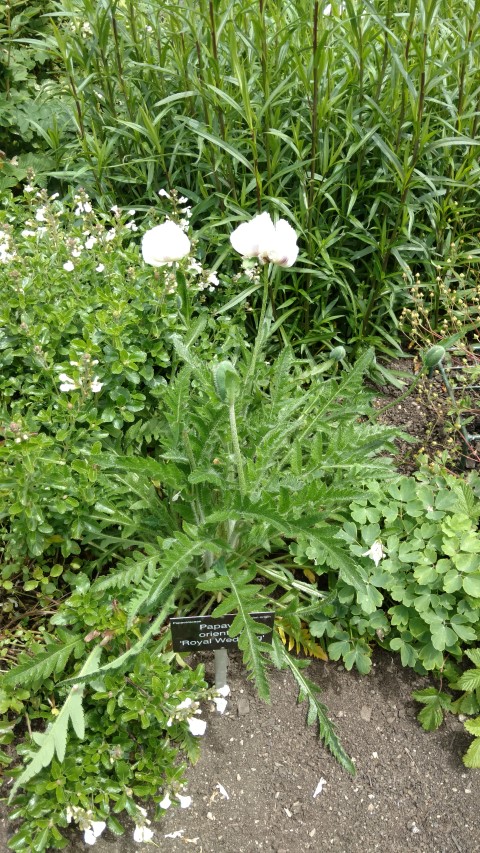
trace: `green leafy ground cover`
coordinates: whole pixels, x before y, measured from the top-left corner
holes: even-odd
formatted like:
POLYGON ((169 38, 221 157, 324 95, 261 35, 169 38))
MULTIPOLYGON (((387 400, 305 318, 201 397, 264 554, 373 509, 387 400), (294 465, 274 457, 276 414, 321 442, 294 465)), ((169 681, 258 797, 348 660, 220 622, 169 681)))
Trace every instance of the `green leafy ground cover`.
POLYGON ((328 13, 317 3, 199 3, 158 11, 156 4, 71 2, 36 23, 36 8, 5 6, 4 100, 26 115, 22 145, 4 112, 5 156, 1 163, 0 256, 0 446, 2 654, 0 760, 18 829, 10 843, 15 851, 62 849, 72 819, 90 838, 105 827, 122 834, 122 812, 134 819, 137 839, 149 840, 144 803, 153 802, 157 818, 170 801, 181 804, 185 760, 197 757, 201 701, 219 701, 200 668, 193 671, 171 650, 167 619, 174 614, 236 614, 230 634, 238 637, 247 672, 268 702, 268 667, 289 668, 324 743, 348 771, 354 769, 296 650, 368 673, 375 644, 399 653, 403 665, 439 676, 440 684, 420 693, 420 721, 428 730, 440 724, 444 710, 468 714, 467 730, 475 737, 464 763, 478 767, 480 552, 477 474, 453 475, 447 458, 408 477, 397 474, 390 459, 397 430, 381 426, 364 379, 377 369, 373 347, 400 351, 399 307, 409 303, 401 321, 416 347, 462 337, 478 313, 477 160, 478 81, 471 71, 478 40, 479 3, 424 0, 408 4, 347 2, 328 13), (300 254, 283 266, 239 259, 229 244, 231 230, 255 211, 286 217, 298 236, 300 254), (168 215, 191 240, 191 252, 155 268, 141 260, 140 238, 168 215), (273 645, 260 643, 261 627, 249 614, 260 609, 276 610, 273 645), (25 53, 28 85, 19 91, 15 68, 25 53), (47 119, 44 98, 49 87, 59 95, 47 119))

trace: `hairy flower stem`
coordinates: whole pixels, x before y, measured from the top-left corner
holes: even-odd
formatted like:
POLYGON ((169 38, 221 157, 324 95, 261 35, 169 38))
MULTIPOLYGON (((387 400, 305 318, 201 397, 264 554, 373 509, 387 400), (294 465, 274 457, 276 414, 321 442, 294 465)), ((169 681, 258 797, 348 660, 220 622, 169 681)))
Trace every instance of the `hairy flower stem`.
POLYGON ((404 393, 399 397, 394 400, 390 403, 379 409, 375 409, 375 414, 369 419, 376 421, 379 415, 402 402, 406 398, 411 395, 417 386, 421 378, 425 375, 426 369, 424 366, 419 372, 412 383, 408 387, 404 393))
POLYGON ((269 268, 266 264, 263 271, 264 277, 262 299, 260 316, 257 328, 257 332, 252 357, 246 376, 247 381, 254 372, 255 368, 263 341, 263 328, 269 295, 269 268))
POLYGON ((236 465, 241 496, 244 497, 246 494, 246 482, 243 467, 237 429, 235 407, 233 395, 229 402, 229 415, 232 441, 235 461, 236 465))

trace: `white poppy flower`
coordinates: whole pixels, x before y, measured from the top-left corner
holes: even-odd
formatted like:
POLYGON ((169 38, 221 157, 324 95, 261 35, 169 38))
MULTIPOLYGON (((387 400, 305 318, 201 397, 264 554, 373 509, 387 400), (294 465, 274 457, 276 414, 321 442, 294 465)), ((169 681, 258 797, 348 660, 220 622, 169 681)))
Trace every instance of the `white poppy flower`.
POLYGON ((192 735, 197 736, 201 736, 205 734, 207 723, 203 720, 195 717, 191 717, 187 719, 189 729, 192 735))
POLYGON ((106 827, 106 823, 103 821, 92 821, 89 827, 85 830, 84 835, 84 839, 86 844, 90 845, 94 845, 97 839, 103 832, 106 827))
POLYGON ((178 794, 180 795, 177 795, 180 805, 181 809, 189 808, 192 802, 192 797, 190 796, 185 796, 178 794))
POLYGON ((246 259, 257 258, 263 263, 271 262, 284 267, 289 267, 294 264, 298 255, 297 237, 296 233, 286 220, 280 219, 275 225, 268 213, 262 213, 252 218, 249 222, 243 223, 231 234, 230 241, 234 249, 246 259))
POLYGON ((168 792, 159 804, 161 808, 166 810, 167 809, 171 806, 171 799, 168 792))
POLYGON ((274 226, 269 214, 266 212, 255 216, 247 222, 241 223, 233 232, 230 236, 230 241, 234 249, 245 258, 250 258, 259 257, 264 247, 274 239, 274 226))
POLYGON ((135 842, 140 843, 147 843, 151 841, 153 837, 154 833, 151 829, 146 826, 136 826, 133 834, 133 838, 135 842))
POLYGON ((171 262, 179 260, 188 255, 190 248, 190 240, 180 227, 171 220, 166 220, 164 223, 151 229, 144 234, 142 240, 142 254, 145 262, 155 267, 159 267, 171 262))
POLYGON ((362 552, 362 556, 368 556, 374 561, 376 568, 380 562, 386 555, 383 549, 382 543, 378 540, 372 544, 369 550, 363 553, 362 552))

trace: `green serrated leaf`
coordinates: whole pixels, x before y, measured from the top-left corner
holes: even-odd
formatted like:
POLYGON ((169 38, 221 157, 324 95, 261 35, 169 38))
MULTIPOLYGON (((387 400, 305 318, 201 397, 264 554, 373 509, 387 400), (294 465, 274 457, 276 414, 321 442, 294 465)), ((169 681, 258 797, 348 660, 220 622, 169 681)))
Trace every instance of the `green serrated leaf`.
MULTIPOLYGON (((10 793, 9 802, 11 802, 18 788, 24 785, 38 774, 42 769, 50 764, 55 753, 59 761, 63 762, 66 746, 68 724, 70 720, 77 735, 84 732, 82 700, 84 688, 80 685, 73 685, 58 715, 43 735, 42 743, 38 752, 32 754, 23 772, 17 778, 10 793)), ((84 678, 96 668, 102 653, 101 646, 96 646, 86 660, 79 674, 78 678, 84 678)))
POLYGON ((307 721, 311 726, 317 719, 319 727, 319 735, 325 745, 340 764, 354 776, 356 772, 356 768, 352 761, 341 745, 332 723, 329 719, 327 709, 320 701, 318 697, 320 689, 317 685, 306 677, 303 672, 305 662, 300 662, 294 659, 286 650, 278 634, 274 631, 272 660, 283 669, 289 668, 299 688, 298 702, 308 700, 308 706, 307 721))
POLYGON ((428 705, 420 711, 417 718, 425 731, 434 731, 443 723, 443 712, 439 704, 432 703, 428 705))
POLYGON ((469 747, 467 751, 463 757, 463 762, 466 767, 473 768, 480 768, 480 738, 475 738, 469 747))

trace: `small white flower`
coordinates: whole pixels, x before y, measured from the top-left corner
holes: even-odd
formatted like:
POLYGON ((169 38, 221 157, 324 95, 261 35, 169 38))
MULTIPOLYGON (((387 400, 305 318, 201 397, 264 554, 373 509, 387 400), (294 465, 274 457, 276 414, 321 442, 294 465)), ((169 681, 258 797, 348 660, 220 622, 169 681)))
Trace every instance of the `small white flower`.
POLYGON ((105 240, 108 242, 112 241, 116 236, 116 231, 113 227, 112 229, 108 230, 105 236, 105 240))
POLYGON ((74 266, 73 262, 70 260, 63 264, 63 269, 69 272, 74 270, 75 267, 74 266))
POLYGON ((83 209, 85 213, 89 213, 92 212, 92 206, 90 202, 89 201, 85 201, 83 205, 83 209))
POLYGON ((92 821, 90 827, 85 830, 84 835, 84 839, 86 844, 90 845, 94 845, 97 839, 103 832, 106 827, 106 823, 103 821, 92 821))
POLYGON ((203 271, 202 265, 196 260, 194 258, 189 264, 187 269, 200 275, 203 271))
POLYGON ((372 545, 368 551, 362 553, 362 556, 367 556, 371 558, 374 562, 377 567, 380 562, 386 555, 383 549, 382 543, 378 539, 372 545))
POLYGON ((187 721, 189 729, 192 735, 197 736, 203 736, 205 733, 207 724, 205 720, 194 718, 196 717, 190 717, 187 721))
POLYGON ((188 255, 190 248, 190 240, 179 226, 171 220, 166 220, 164 223, 151 229, 144 234, 142 240, 142 254, 145 262, 155 267, 159 267, 174 261, 179 260, 188 255))
POLYGON ((91 392, 96 393, 100 392, 104 384, 104 383, 100 382, 98 376, 96 376, 93 380, 91 384, 91 392))
POLYGON ((327 781, 322 777, 319 781, 313 795, 314 799, 315 798, 321 793, 322 793, 324 787, 327 783, 327 781))
POLYGON ((219 284, 219 280, 218 277, 215 272, 211 272, 208 277, 207 279, 207 283, 211 285, 215 286, 219 284))
POLYGON ((65 373, 60 373, 59 378, 61 383, 60 386, 60 392, 68 392, 76 389, 77 386, 74 380, 65 373))
POLYGON ((164 189, 162 188, 158 191, 158 195, 161 197, 171 198, 168 192, 164 189))
POLYGON ((36 221, 41 222, 42 222, 46 221, 46 217, 45 214, 46 208, 44 207, 39 207, 36 212, 35 217, 36 221))
POLYGON ((26 193, 30 193, 35 192, 35 187, 29 184, 28 184, 24 186, 24 192, 26 193))
POLYGON ((77 258, 81 256, 81 249, 79 248, 74 248, 71 253, 72 255, 72 257, 77 258))
POLYGON ((182 710, 191 707, 192 703, 192 698, 188 697, 184 700, 178 705, 176 710, 182 710))
POLYGON ((330 16, 332 13, 332 7, 330 3, 326 5, 323 10, 323 15, 326 16, 330 16))
POLYGON ((111 207, 110 210, 114 215, 114 216, 118 217, 120 214, 120 210, 118 206, 115 205, 111 207))
POLYGON ((32 237, 36 236, 36 232, 29 229, 25 229, 21 232, 21 236, 26 237, 32 237))
POLYGON ((127 211, 127 215, 130 216, 134 216, 136 212, 135 209, 131 209, 127 211))
POLYGON ((167 810, 171 805, 171 799, 168 793, 167 791, 167 793, 160 803, 159 802, 160 808, 167 810))
POLYGON ((138 230, 138 227, 134 221, 130 221, 125 224, 125 228, 134 232, 138 230))
POLYGON ((145 826, 136 826, 133 835, 133 840, 138 843, 147 843, 151 841, 154 835, 154 833, 151 829, 144 825, 145 826))
POLYGON ((92 236, 87 237, 89 238, 85 241, 84 247, 88 250, 94 247, 94 246, 97 242, 97 238, 92 235, 92 236))
POLYGON ((99 273, 104 271, 105 267, 104 264, 100 263, 95 269, 99 273))
POLYGON ((53 193, 49 198, 50 201, 56 200, 59 196, 59 193, 57 192, 55 193, 53 193))
POLYGON ((192 797, 190 796, 184 796, 179 794, 177 795, 180 805, 182 809, 189 808, 192 802, 192 797))

